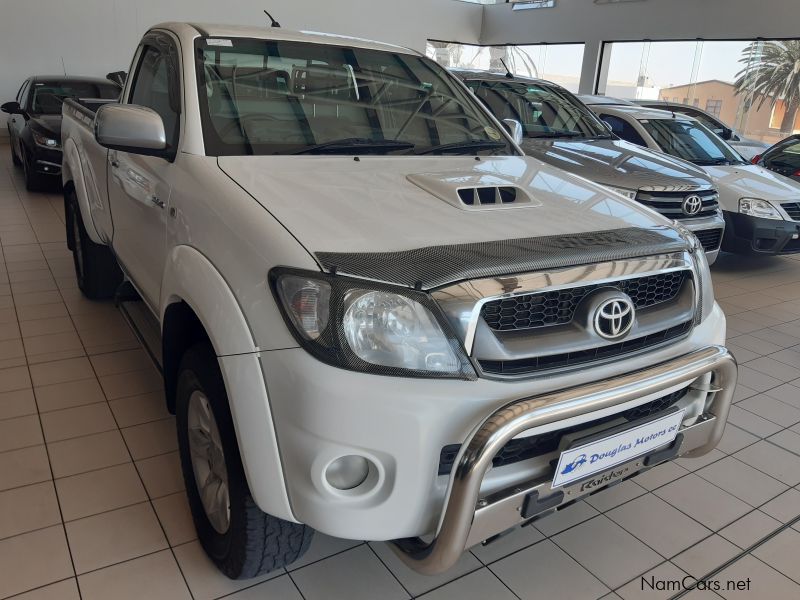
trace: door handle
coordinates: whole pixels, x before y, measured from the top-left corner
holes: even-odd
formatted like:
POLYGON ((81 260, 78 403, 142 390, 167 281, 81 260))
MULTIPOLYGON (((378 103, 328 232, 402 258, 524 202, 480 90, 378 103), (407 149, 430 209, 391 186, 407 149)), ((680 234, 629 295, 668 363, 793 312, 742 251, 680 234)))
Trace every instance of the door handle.
POLYGON ((165 202, 159 198, 155 195, 151 195, 149 198, 152 204, 158 207, 163 209, 165 206, 165 202))
POLYGON ((116 168, 119 167, 119 162, 115 159, 111 159, 110 164, 112 168, 116 168))

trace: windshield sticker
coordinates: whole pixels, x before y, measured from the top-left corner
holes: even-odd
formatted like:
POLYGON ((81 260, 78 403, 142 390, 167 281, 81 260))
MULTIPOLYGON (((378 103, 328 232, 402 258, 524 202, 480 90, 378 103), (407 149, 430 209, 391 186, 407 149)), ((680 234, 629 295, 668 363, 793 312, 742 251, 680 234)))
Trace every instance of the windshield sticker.
POLYGON ((484 129, 487 136, 491 139, 495 141, 500 141, 502 138, 499 132, 495 129, 491 127, 485 127, 484 129))
POLYGON ((210 38, 206 40, 206 44, 210 46, 221 46, 232 47, 232 41, 229 39, 214 39, 210 38))

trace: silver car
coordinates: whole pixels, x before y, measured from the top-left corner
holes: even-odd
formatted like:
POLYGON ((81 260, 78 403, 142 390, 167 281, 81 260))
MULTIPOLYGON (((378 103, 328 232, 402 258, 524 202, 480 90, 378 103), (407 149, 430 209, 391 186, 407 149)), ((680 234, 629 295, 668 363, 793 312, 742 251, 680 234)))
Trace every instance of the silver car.
POLYGON ((700 238, 710 263, 716 261, 724 231, 724 221, 718 203, 718 192, 705 172, 690 163, 625 141, 610 131, 589 109, 567 90, 551 82, 483 71, 452 69, 499 119, 519 121, 522 125, 523 135, 520 145, 525 153, 547 163, 605 186, 631 199, 635 199, 670 219, 678 220, 700 238), (699 197, 701 202, 689 202, 699 197))

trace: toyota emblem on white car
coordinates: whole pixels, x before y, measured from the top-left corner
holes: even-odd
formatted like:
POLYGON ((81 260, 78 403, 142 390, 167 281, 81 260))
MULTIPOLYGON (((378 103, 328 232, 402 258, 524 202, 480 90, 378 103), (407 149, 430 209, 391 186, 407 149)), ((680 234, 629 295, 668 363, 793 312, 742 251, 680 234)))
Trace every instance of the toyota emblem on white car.
POLYGON ((597 306, 594 316, 594 328, 598 335, 606 339, 611 340, 620 338, 626 335, 630 330, 634 322, 635 310, 632 302, 629 298, 620 296, 606 300, 597 306))
POLYGON ((684 200, 682 204, 682 209, 685 215, 692 216, 698 214, 702 209, 702 198, 697 195, 688 195, 684 200))

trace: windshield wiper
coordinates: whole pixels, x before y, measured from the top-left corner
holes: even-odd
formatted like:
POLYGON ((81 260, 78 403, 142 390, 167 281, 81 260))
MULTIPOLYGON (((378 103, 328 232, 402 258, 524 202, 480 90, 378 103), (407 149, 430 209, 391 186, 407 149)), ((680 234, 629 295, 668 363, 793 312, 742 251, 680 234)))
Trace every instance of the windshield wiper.
POLYGON ((290 154, 336 153, 345 150, 357 149, 361 152, 387 152, 412 149, 415 145, 409 142, 397 140, 375 140, 367 138, 343 138, 305 147, 290 154))
POLYGON ((431 147, 416 154, 421 155, 441 152, 442 153, 453 153, 466 152, 497 149, 506 147, 506 143, 502 142, 486 140, 466 140, 466 141, 442 144, 431 147))
POLYGON ((715 159, 713 160, 698 160, 692 161, 696 164, 700 166, 715 166, 730 165, 731 161, 727 159, 715 159))

